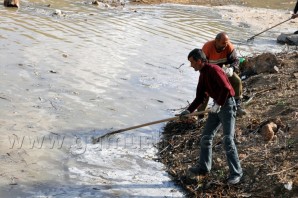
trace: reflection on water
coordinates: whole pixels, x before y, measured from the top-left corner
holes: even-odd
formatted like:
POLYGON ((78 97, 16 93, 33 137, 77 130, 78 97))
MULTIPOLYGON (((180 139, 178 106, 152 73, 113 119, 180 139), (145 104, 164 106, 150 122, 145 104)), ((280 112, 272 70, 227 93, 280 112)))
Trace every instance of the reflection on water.
MULTIPOLYGON (((112 130, 111 128, 119 129, 172 116, 188 104, 186 100, 191 100, 194 94, 197 76, 188 66, 186 56, 193 47, 201 47, 204 42, 213 38, 220 31, 227 31, 241 53, 251 53, 243 36, 249 37, 250 33, 221 20, 219 15, 206 7, 167 5, 143 6, 127 6, 123 9, 104 10, 79 1, 24 1, 22 7, 19 11, 0 6, 0 63, 1 76, 0 93, 2 98, 9 98, 11 102, 0 102, 2 112, 0 119, 7 124, 0 130, 0 134, 24 132, 29 135, 53 133, 74 137, 98 135, 112 130), (52 15, 55 9, 60 9, 67 14, 61 17, 52 15)), ((169 196, 181 196, 172 192, 173 185, 168 182, 169 178, 163 173, 161 164, 152 161, 152 153, 156 152, 152 146, 141 151, 122 147, 117 150, 101 149, 89 149, 74 157, 67 155, 73 143, 64 148, 66 155, 63 164, 67 182, 79 183, 78 194, 73 190, 71 197, 86 193, 87 186, 105 182, 98 196, 110 196, 155 194, 169 196)), ((133 131, 126 134, 138 133, 139 137, 154 136, 156 141, 158 131, 162 125, 156 125, 133 131)), ((262 41, 264 48, 268 48, 276 42, 265 37, 262 41)), ((62 191, 64 198, 71 187, 65 186, 57 191, 62 191)), ((48 191, 52 192, 53 188, 49 187, 48 191)), ((51 173, 56 174, 54 167, 51 173)), ((88 143, 87 137, 83 143, 88 143)), ((56 163, 61 164, 58 158, 56 163)), ((136 144, 140 147, 140 141, 136 144)), ((45 150, 45 156, 49 156, 45 150)))

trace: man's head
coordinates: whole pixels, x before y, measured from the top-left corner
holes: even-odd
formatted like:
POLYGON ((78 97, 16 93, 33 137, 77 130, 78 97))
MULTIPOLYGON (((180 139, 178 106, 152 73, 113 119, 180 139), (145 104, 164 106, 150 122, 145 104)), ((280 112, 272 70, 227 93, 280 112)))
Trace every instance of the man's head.
POLYGON ((217 52, 221 52, 225 49, 229 42, 229 38, 227 34, 224 32, 222 32, 218 34, 217 35, 215 39, 215 44, 216 50, 217 52))
POLYGON ((193 67, 195 71, 201 70, 204 66, 207 61, 206 55, 204 53, 201 49, 196 49, 198 48, 194 49, 190 52, 188 56, 188 60, 190 61, 191 65, 191 67, 193 67))

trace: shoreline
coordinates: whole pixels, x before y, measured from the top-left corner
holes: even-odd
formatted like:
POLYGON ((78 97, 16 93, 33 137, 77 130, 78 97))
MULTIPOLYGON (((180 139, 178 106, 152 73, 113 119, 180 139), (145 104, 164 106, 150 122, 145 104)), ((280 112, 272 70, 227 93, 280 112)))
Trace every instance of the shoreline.
MULTIPOLYGON (((223 19, 230 21, 234 25, 241 27, 256 29, 256 30, 261 31, 271 27, 290 18, 291 18, 291 12, 284 10, 280 10, 261 8, 257 8, 253 9, 243 6, 239 6, 232 5, 226 6, 215 7, 222 16, 223 19)), ((271 29, 271 31, 279 31, 283 32, 284 31, 290 33, 287 31, 292 31, 298 28, 298 19, 293 19, 285 23, 284 23, 271 29)))

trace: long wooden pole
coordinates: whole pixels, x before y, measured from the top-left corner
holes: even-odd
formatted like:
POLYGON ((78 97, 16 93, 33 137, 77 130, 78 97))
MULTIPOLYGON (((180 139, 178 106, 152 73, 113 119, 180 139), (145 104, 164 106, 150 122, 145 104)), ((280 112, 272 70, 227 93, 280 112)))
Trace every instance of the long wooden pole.
MULTIPOLYGON (((143 127, 146 126, 152 125, 164 122, 175 120, 179 118, 179 116, 174 116, 176 117, 173 117, 165 119, 155 121, 146 123, 144 124, 134 126, 122 129, 121 129, 114 131, 108 133, 98 137, 93 137, 92 140, 93 144, 98 143, 100 140, 101 139, 109 136, 115 134, 130 130, 143 127)), ((204 110, 206 111, 195 112, 191 114, 188 115, 188 117, 204 114, 209 112, 209 110, 204 110)))
POLYGON ((290 18, 277 24, 267 29, 266 29, 263 31, 253 36, 246 41, 248 42, 252 41, 255 37, 271 29, 288 21, 292 19, 293 18, 290 18))

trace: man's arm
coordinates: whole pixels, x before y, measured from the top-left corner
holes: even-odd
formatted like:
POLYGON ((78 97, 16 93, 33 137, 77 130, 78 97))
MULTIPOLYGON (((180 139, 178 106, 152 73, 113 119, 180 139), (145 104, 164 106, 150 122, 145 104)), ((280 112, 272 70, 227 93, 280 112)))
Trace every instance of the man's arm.
POLYGON ((212 80, 214 84, 218 84, 216 85, 221 88, 219 90, 216 94, 215 97, 213 97, 217 104, 221 105, 221 106, 225 104, 226 100, 229 96, 234 96, 234 91, 227 77, 224 72, 220 71, 222 70, 216 71, 216 69, 212 75, 211 75, 213 79, 214 80, 212 80), (233 90, 232 93, 230 92, 231 88, 233 90))
POLYGON ((233 49, 231 53, 228 55, 227 59, 227 63, 231 65, 229 66, 232 67, 234 71, 234 72, 238 73, 239 71, 239 60, 236 53, 235 49, 233 49))
POLYGON ((209 42, 208 42, 204 44, 202 48, 202 50, 204 53, 208 61, 209 61, 209 55, 210 57, 209 52, 210 51, 209 47, 210 49, 209 44, 210 46, 209 42))
POLYGON ((199 107, 199 105, 203 103, 204 99, 206 96, 205 90, 203 84, 203 80, 202 76, 200 76, 199 81, 197 86, 196 97, 187 109, 188 111, 192 112, 199 107))

